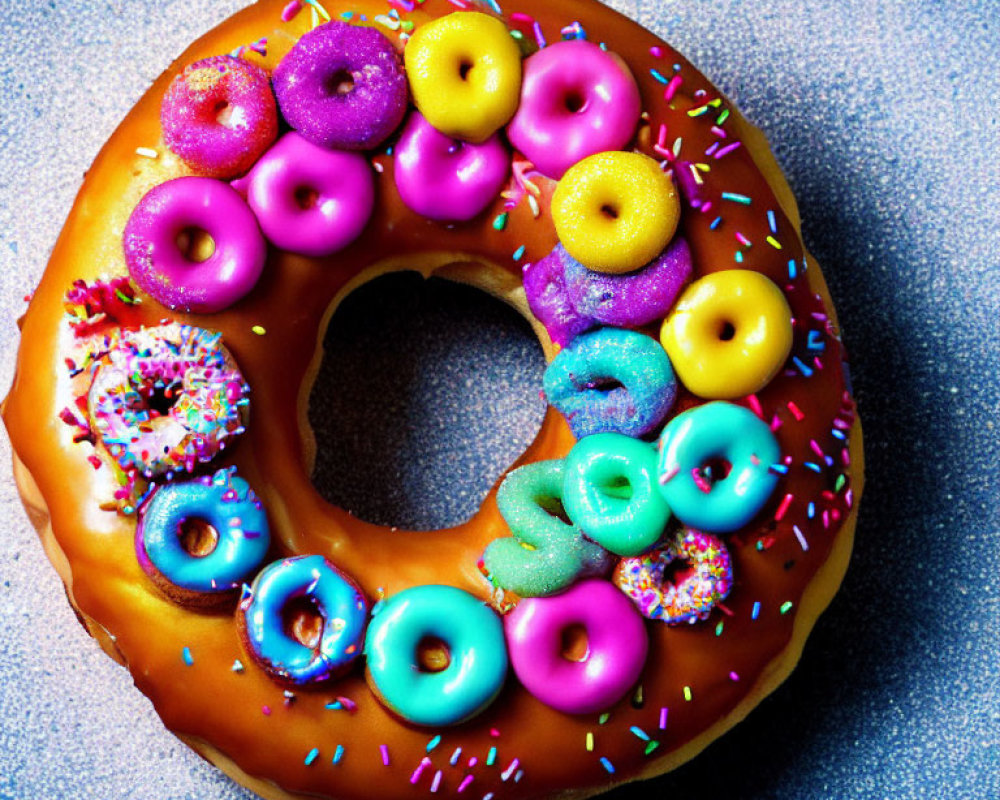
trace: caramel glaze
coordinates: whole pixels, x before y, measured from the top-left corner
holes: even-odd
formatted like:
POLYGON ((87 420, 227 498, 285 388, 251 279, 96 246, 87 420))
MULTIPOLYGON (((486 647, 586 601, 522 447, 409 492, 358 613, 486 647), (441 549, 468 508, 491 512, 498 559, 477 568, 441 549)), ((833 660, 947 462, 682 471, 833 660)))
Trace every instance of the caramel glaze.
MULTIPOLYGON (((832 493, 844 445, 829 434, 834 416, 852 422, 852 413, 841 411, 845 385, 834 322, 827 328, 811 314, 832 314, 817 266, 801 274, 803 255, 794 203, 758 135, 735 113, 722 127, 746 145, 717 160, 702 154, 716 139, 711 122, 687 112, 721 95, 676 52, 638 25, 591 0, 508 1, 504 12, 534 14, 551 43, 572 20, 625 59, 639 82, 651 125, 638 133, 640 148, 651 154, 661 124, 667 124, 667 147, 682 136, 681 158, 711 164, 702 190, 714 209, 707 214, 685 209, 683 231, 693 249, 697 274, 739 266, 761 271, 785 288, 796 319, 795 353, 811 364, 805 348, 807 326, 823 331, 822 368, 806 379, 796 369, 782 374, 758 395, 766 417, 782 420, 777 436, 794 463, 756 524, 730 537, 737 582, 725 608, 703 624, 674 628, 650 622, 651 648, 642 682, 644 705, 625 699, 612 709, 608 721, 562 715, 534 700, 511 675, 500 698, 479 717, 454 729, 427 731, 398 720, 375 699, 359 669, 323 690, 298 691, 293 701, 243 653, 231 608, 215 613, 190 612, 168 601, 142 572, 133 553, 134 518, 99 509, 116 487, 109 467, 88 464, 92 445, 73 442, 74 430, 57 418, 75 392, 63 362, 74 343, 61 303, 73 280, 125 274, 120 234, 138 198, 154 185, 188 171, 162 144, 158 107, 167 84, 186 63, 268 37, 268 56, 250 58, 271 69, 309 25, 308 8, 287 25, 279 19, 285 0, 263 0, 196 42, 161 76, 116 131, 92 166, 25 317, 15 382, 3 412, 15 451, 34 482, 51 521, 50 553, 60 565, 72 601, 99 634, 103 628, 168 727, 241 775, 256 776, 291 793, 341 798, 404 797, 426 792, 436 769, 444 770, 440 792, 453 793, 466 773, 475 776, 467 796, 530 797, 591 794, 622 780, 667 769, 740 717, 790 670, 809 628, 843 576, 853 523, 845 499, 851 483, 832 493), (651 67, 670 78, 677 63, 684 85, 669 104, 651 67), (815 475, 801 464, 817 460, 809 440, 837 459, 837 466, 815 475), (416 787, 408 781, 433 735, 443 735, 416 787), (635 724, 661 743, 651 757, 629 728, 635 724), (324 705, 339 694, 358 704, 355 712, 325 710, 324 705), (742 265, 734 263, 737 230, 753 242, 742 265), (766 243, 768 208, 775 212, 779 250, 766 243), (775 508, 787 492, 795 496, 781 522, 774 523, 775 508), (749 207, 720 199, 722 190, 752 197, 749 207), (522 779, 500 777, 515 757, 522 779), (814 578, 827 585, 811 597, 802 595, 814 578), (137 147, 156 147, 158 160, 136 155, 137 147), (810 545, 804 552, 792 531, 797 524, 810 545), (788 260, 800 264, 800 276, 789 283, 788 260), (822 512, 835 510, 840 520, 823 527, 822 512), (659 731, 660 707, 669 707, 668 728, 659 731), (786 405, 791 399, 806 417, 798 423, 786 405), (346 749, 338 766, 330 763, 337 743, 346 749), (314 746, 321 754, 311 767, 302 762, 314 746), (838 566, 821 570, 837 545, 838 566), (584 747, 586 732, 595 732, 593 753, 584 747), (805 519, 809 501, 817 503, 816 519, 805 519), (499 752, 493 767, 484 763, 492 746, 499 752), (599 762, 602 755, 616 767, 612 777, 599 762), (387 745, 391 766, 382 766, 382 744, 387 745), (184 647, 191 649, 192 666, 181 660, 184 647), (460 745, 458 767, 448 761, 460 745)), ((454 529, 413 533, 366 524, 322 500, 309 481, 314 444, 304 415, 327 321, 342 296, 379 272, 408 268, 470 282, 527 311, 520 286, 521 265, 545 256, 557 242, 546 207, 554 184, 540 178, 542 215, 535 220, 526 202, 517 203, 503 232, 489 224, 504 208, 501 200, 472 223, 445 226, 417 217, 402 206, 391 179, 392 158, 378 154, 378 205, 363 237, 338 255, 319 262, 273 250, 257 289, 233 308, 212 316, 174 314, 145 296, 136 314, 147 325, 167 317, 222 331, 253 390, 248 431, 221 462, 234 463, 261 495, 273 526, 273 556, 321 552, 354 577, 372 599, 421 583, 451 583, 487 599, 491 590, 476 568, 486 543, 507 533, 491 492, 474 518, 454 529), (511 256, 521 244, 527 249, 518 263, 511 256)), ((564 455, 574 441, 560 416, 550 408, 539 435, 517 464, 564 455)), ((384 2, 327 0, 331 14, 347 9, 373 17, 389 10, 384 2)), ((456 10, 447 0, 429 0, 406 18, 417 23, 456 10)), ((854 488, 860 490, 859 452, 855 452, 854 488)), ((533 320, 550 358, 554 348, 533 320)), ((676 410, 695 402, 685 395, 676 410)))

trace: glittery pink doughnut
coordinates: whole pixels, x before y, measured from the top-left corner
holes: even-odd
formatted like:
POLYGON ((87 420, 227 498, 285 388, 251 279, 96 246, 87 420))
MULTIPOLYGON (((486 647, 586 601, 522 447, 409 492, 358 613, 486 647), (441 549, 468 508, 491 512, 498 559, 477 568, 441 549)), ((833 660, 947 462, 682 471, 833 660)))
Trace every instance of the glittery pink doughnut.
POLYGON ((540 172, 554 179, 559 179, 569 167, 586 157, 599 152, 622 149, 633 136, 641 112, 641 99, 633 76, 621 59, 588 41, 574 40, 555 43, 535 53, 524 62, 520 107, 507 129, 512 144, 530 160, 540 172))
POLYGON ((212 314, 230 306, 250 291, 260 277, 266 258, 266 244, 251 209, 235 190, 221 181, 200 177, 181 177, 156 186, 145 195, 133 211, 125 227, 123 242, 127 266, 132 277, 143 290, 168 308, 212 314), (189 230, 202 230, 214 239, 215 249, 211 256, 200 262, 189 259, 178 243, 178 236, 189 230))
POLYGON ((313 144, 294 131, 283 136, 258 162, 247 176, 233 183, 236 190, 247 193, 247 200, 268 240, 281 249, 303 255, 317 257, 329 255, 345 247, 361 234, 371 215, 375 200, 374 179, 368 162, 360 153, 328 150, 313 144))
POLYGON ((164 96, 161 107, 161 124, 166 145, 192 168, 209 176, 222 178, 234 176, 247 170, 276 137, 278 129, 277 110, 268 75, 263 69, 238 58, 222 55, 194 62, 173 79, 164 96))
POLYGON ((465 221, 473 218, 486 209, 498 195, 510 172, 510 156, 497 133, 481 144, 473 144, 454 139, 437 130, 418 112, 414 111, 409 117, 395 150, 394 174, 397 188, 403 201, 411 210, 430 218, 442 221, 465 221))
POLYGON ((519 680, 540 701, 564 713, 582 714, 605 710, 624 696, 640 676, 648 651, 648 637, 642 618, 628 599, 609 582, 597 579, 589 579, 577 583, 564 593, 554 596, 523 599, 505 619, 505 630, 511 664, 519 680), (586 630, 587 651, 580 661, 567 659, 562 653, 564 633, 573 626, 580 626, 586 630))
POLYGON ((666 546, 636 557, 622 559, 615 571, 613 581, 648 619, 659 619, 669 624, 692 623, 706 619, 717 605, 728 596, 732 585, 732 569, 729 551, 721 539, 715 536, 691 529, 686 529, 677 533, 666 546), (684 560, 691 568, 676 582, 665 581, 665 572, 668 566, 676 560, 684 560))

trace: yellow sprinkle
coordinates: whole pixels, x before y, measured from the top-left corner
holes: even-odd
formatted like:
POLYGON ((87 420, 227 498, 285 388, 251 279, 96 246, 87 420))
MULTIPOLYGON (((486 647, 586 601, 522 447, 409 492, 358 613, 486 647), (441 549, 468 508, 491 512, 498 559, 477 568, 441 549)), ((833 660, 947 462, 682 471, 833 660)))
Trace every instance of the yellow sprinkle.
POLYGON ((781 244, 772 236, 768 236, 766 241, 776 249, 781 250, 782 248, 781 244))
POLYGON ((594 748, 594 738, 592 732, 587 732, 586 737, 586 748, 588 752, 592 752, 594 748))
POLYGON ((251 329, 253 333, 257 335, 262 336, 266 334, 266 330, 263 326, 259 325, 254 325, 251 329))
POLYGON ((683 691, 684 697, 686 701, 691 701, 692 697, 692 693, 689 686, 684 686, 683 691))

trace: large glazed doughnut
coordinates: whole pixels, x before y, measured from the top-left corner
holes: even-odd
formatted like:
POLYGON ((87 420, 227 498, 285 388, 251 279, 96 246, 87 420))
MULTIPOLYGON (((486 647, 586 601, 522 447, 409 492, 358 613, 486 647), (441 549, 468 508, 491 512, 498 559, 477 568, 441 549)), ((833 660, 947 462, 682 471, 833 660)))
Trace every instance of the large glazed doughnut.
POLYGON ((846 570, 863 478, 861 439, 834 314, 821 272, 801 244, 797 208, 764 140, 681 55, 636 24, 590 0, 322 0, 261 0, 192 45, 137 105, 97 157, 24 317, 16 380, 3 408, 22 498, 79 616, 104 649, 128 668, 169 729, 229 774, 266 798, 402 798, 430 792, 476 798, 581 798, 677 767, 735 724, 786 677, 846 570), (393 269, 467 282, 510 303, 530 320, 551 363, 544 383, 552 403, 537 438, 469 521, 452 529, 412 532, 365 523, 324 501, 309 480, 316 449, 306 413, 327 323, 338 304, 359 285, 393 269), (241 109, 272 109, 279 119, 240 133, 241 109), (207 81, 215 57, 226 55, 224 82, 207 81))

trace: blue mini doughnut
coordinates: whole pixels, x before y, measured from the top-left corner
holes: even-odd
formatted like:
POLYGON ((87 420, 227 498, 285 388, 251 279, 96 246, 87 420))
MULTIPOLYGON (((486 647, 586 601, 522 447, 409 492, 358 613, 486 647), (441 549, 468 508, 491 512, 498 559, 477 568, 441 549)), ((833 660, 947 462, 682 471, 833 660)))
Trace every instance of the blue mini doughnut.
POLYGON ((425 726, 441 726, 457 724, 478 714, 496 698, 504 683, 508 666, 503 627, 499 617, 476 597, 458 588, 440 585, 424 585, 407 589, 378 603, 374 609, 365 644, 368 678, 374 692, 389 709, 410 722, 425 726), (443 644, 448 656, 447 665, 437 671, 431 671, 421 662, 420 649, 426 642, 436 640, 443 644))
POLYGON ((669 422, 660 438, 659 480, 660 490, 675 516, 687 526, 711 533, 727 533, 743 527, 760 511, 775 489, 779 477, 769 469, 782 458, 779 445, 768 425, 747 408, 726 402, 712 402, 683 412, 669 422))
POLYGON ((358 586, 322 555, 292 557, 271 563, 257 576, 238 608, 239 624, 244 645, 255 662, 278 681, 298 686, 320 683, 343 674, 361 653, 368 616, 368 603, 358 586))
POLYGON ((544 374, 543 387, 549 402, 565 416, 574 435, 579 439, 596 433, 611 432, 638 437, 650 432, 664 419, 676 399, 677 385, 671 364, 663 348, 653 339, 638 332, 614 328, 602 328, 579 336, 555 357, 544 374))
POLYGON ((158 489, 141 509, 136 531, 136 552, 140 565, 167 594, 181 602, 202 605, 221 595, 222 599, 258 569, 266 556, 270 543, 269 527, 263 506, 246 481, 235 474, 235 467, 193 480, 165 485, 158 489), (183 541, 187 530, 193 531, 193 553, 183 541), (202 536, 196 531, 200 524, 202 536))

